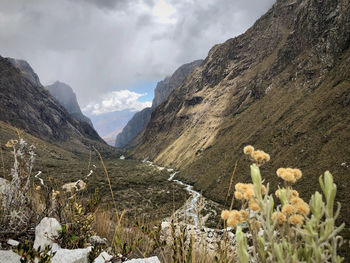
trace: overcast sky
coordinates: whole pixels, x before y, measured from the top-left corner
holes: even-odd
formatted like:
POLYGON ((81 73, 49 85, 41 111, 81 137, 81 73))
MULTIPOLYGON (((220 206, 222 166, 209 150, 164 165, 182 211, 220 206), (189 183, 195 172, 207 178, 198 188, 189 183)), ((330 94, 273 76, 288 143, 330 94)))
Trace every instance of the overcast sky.
POLYGON ((58 80, 64 82, 71 86, 77 94, 81 107, 90 114, 127 109, 138 110, 150 104, 156 82, 170 74, 180 65, 205 57, 212 46, 242 33, 273 5, 274 0, 73 0, 0 0, 0 56, 26 59, 39 76, 44 86, 58 80))

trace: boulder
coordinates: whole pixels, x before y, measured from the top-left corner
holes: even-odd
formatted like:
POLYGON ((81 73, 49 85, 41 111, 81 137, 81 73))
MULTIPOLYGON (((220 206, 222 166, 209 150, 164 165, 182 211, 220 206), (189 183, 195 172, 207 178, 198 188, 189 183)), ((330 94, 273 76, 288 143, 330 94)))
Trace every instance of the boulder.
POLYGON ((110 262, 113 257, 114 256, 109 255, 107 252, 103 251, 93 262, 94 263, 101 263, 110 262))
POLYGON ((102 238, 98 236, 91 236, 89 239, 89 243, 93 246, 99 245, 103 245, 107 244, 107 240, 106 238, 102 238))
POLYGON ((0 262, 3 263, 20 263, 20 256, 14 252, 10 250, 0 250, 0 262))
POLYGON ((16 247, 19 245, 19 242, 15 240, 11 239, 10 238, 7 242, 8 245, 16 247))
POLYGON ((159 257, 154 256, 152 257, 146 258, 132 259, 124 262, 127 263, 160 263, 159 259, 157 258, 159 257))
POLYGON ((88 263, 88 255, 92 248, 93 247, 87 247, 89 248, 79 249, 75 249, 71 250, 67 249, 63 249, 57 250, 56 254, 55 255, 52 259, 51 263, 88 263))
POLYGON ((38 249, 39 245, 42 249, 43 248, 47 246, 53 246, 54 242, 54 239, 59 236, 58 230, 62 229, 60 223, 54 218, 50 218, 46 217, 41 220, 41 222, 36 226, 35 230, 35 234, 34 249, 38 249))

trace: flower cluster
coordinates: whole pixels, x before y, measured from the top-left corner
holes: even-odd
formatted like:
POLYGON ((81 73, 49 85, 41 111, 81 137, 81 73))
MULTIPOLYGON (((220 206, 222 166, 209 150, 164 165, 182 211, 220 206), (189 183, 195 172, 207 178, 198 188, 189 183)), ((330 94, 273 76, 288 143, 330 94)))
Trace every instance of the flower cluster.
POLYGON ((282 224, 287 221, 291 224, 299 226, 303 224, 304 220, 304 216, 306 216, 310 213, 310 209, 308 204, 304 200, 299 197, 299 193, 297 191, 290 188, 283 188, 276 191, 275 194, 281 201, 282 205, 283 204, 281 212, 274 212, 271 219, 275 220, 278 216, 278 224, 282 224))
POLYGON ((223 210, 221 214, 221 218, 228 221, 227 222, 228 226, 233 227, 237 226, 237 225, 242 223, 248 220, 249 216, 249 214, 247 211, 243 210, 238 211, 236 210, 227 211, 229 210, 223 210))
POLYGON ((222 211, 221 217, 226 221, 228 226, 236 228, 236 254, 240 262, 320 262, 324 259, 339 263, 343 260, 337 253, 339 242, 342 238, 338 234, 345 227, 344 223, 337 227, 335 223, 340 211, 340 206, 334 212, 334 204, 337 188, 333 181, 333 176, 327 171, 319 180, 324 196, 325 203, 322 195, 317 191, 312 196, 309 204, 299 197, 299 193, 291 185, 302 177, 302 173, 299 169, 281 168, 277 169, 277 176, 284 180, 284 187, 279 189, 274 193, 281 202, 277 206, 273 195, 269 193, 269 183, 264 186, 259 167, 263 163, 270 160, 270 156, 262 151, 256 150, 251 146, 247 146, 243 149, 245 154, 250 156, 254 163, 250 167, 252 184, 239 183, 235 185, 234 197, 242 202, 241 210, 222 211), (248 249, 246 233, 249 233, 252 240, 253 249, 248 249), (248 228, 246 232, 241 231, 243 227, 248 228))
POLYGON ((302 177, 302 173, 299 169, 285 168, 279 168, 276 173, 277 173, 277 176, 281 178, 285 181, 290 183, 294 183, 302 177))
POLYGON ((245 155, 249 155, 253 162, 254 161, 259 166, 260 166, 269 161, 270 161, 270 155, 261 150, 255 150, 253 146, 249 145, 245 147, 243 151, 245 155))

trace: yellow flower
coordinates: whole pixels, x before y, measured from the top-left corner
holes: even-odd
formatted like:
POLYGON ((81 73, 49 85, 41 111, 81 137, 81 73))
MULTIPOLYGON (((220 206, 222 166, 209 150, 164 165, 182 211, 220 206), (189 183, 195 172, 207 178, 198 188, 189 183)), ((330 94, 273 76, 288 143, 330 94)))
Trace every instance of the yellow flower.
POLYGON ((282 209, 282 213, 283 213, 288 216, 294 214, 296 211, 295 207, 289 204, 284 204, 286 205, 283 205, 282 209))
POLYGON ((286 222, 286 217, 283 213, 279 212, 274 212, 272 215, 272 220, 274 220, 275 221, 277 217, 277 220, 278 224, 284 224, 282 223, 286 222))
POLYGON ((264 196, 266 193, 266 188, 263 184, 261 187, 261 192, 264 196))
POLYGON ((245 191, 243 197, 244 195, 244 199, 248 200, 252 198, 254 194, 254 190, 250 188, 251 189, 248 189, 245 191))
POLYGON ((36 191, 40 191, 41 190, 41 186, 36 186, 35 189, 36 191))
POLYGON ((240 221, 233 217, 230 217, 227 221, 227 225, 231 227, 236 227, 240 222, 240 221))
POLYGON ((297 213, 303 215, 308 215, 310 211, 309 205, 303 201, 301 202, 296 203, 294 207, 295 207, 297 213))
POLYGON ((245 153, 243 154, 250 155, 253 151, 254 153, 254 147, 250 145, 246 146, 245 145, 243 152, 245 153))
POLYGON ((227 210, 223 210, 221 213, 221 217, 223 220, 227 220, 229 218, 230 214, 231 213, 227 210))
POLYGON ((285 171, 281 176, 282 179, 286 181, 291 183, 295 183, 296 181, 295 177, 293 173, 289 171, 285 171))
POLYGON ((297 169, 294 169, 294 175, 296 179, 297 180, 298 180, 302 177, 302 173, 301 170, 297 169))
POLYGON ((290 199, 290 203, 294 205, 298 204, 299 203, 304 203, 303 199, 302 199, 298 197, 293 197, 290 199))
POLYGON ((249 213, 247 211, 243 210, 241 210, 240 213, 240 218, 245 221, 249 219, 249 213))
POLYGON ((259 205, 254 201, 252 200, 249 201, 249 206, 250 210, 254 211, 255 212, 259 211, 260 209, 259 205))
POLYGON ((304 217, 300 215, 296 214, 297 215, 291 215, 293 216, 289 217, 288 222, 293 225, 299 226, 303 224, 304 220, 304 217))
POLYGON ((299 194, 296 190, 292 190, 291 197, 298 197, 299 195, 299 194))
POLYGON ((276 172, 277 176, 279 177, 283 176, 281 175, 287 170, 284 168, 279 168, 276 172))
POLYGON ((243 199, 243 194, 241 192, 237 191, 235 191, 234 195, 236 199, 241 200, 243 199))
POLYGON ((230 214, 229 213, 229 218, 234 218, 240 221, 241 220, 241 216, 240 212, 236 210, 233 210, 229 212, 230 214))

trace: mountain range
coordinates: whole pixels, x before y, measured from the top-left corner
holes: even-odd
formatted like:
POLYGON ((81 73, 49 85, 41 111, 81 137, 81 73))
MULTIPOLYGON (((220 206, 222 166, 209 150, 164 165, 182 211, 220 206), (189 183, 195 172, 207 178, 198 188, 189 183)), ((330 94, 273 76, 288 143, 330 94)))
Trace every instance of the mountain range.
MULTIPOLYGON (((155 109, 138 145, 130 153, 138 159, 150 158, 160 165, 171 167, 182 171, 177 175, 180 179, 192 184, 206 196, 221 203, 225 202, 232 172, 237 163, 236 173, 232 183, 249 181, 248 167, 250 161, 243 156, 243 146, 250 144, 271 154, 271 161, 262 168, 264 179, 275 190, 280 182, 275 174, 278 167, 297 167, 303 170, 304 176, 295 186, 304 198, 308 198, 318 185, 318 177, 328 169, 333 173, 338 186, 338 199, 342 205, 342 212, 346 215, 350 214, 350 197, 347 193, 350 186, 350 181, 346 179, 350 171, 350 33, 350 10, 348 1, 277 0, 271 9, 243 34, 213 47, 204 61, 187 76, 184 82, 171 93, 166 101, 155 109)), ((344 220, 349 224, 349 217, 344 220)))
POLYGON ((0 112, 0 121, 7 123, 24 131, 38 138, 57 144, 68 149, 75 150, 86 151, 92 144, 99 148, 106 148, 106 144, 88 122, 79 120, 68 112, 65 107, 61 105, 59 101, 54 98, 46 88, 42 86, 38 76, 26 61, 9 58, 0 57, 0 99, 1 103, 0 112))

